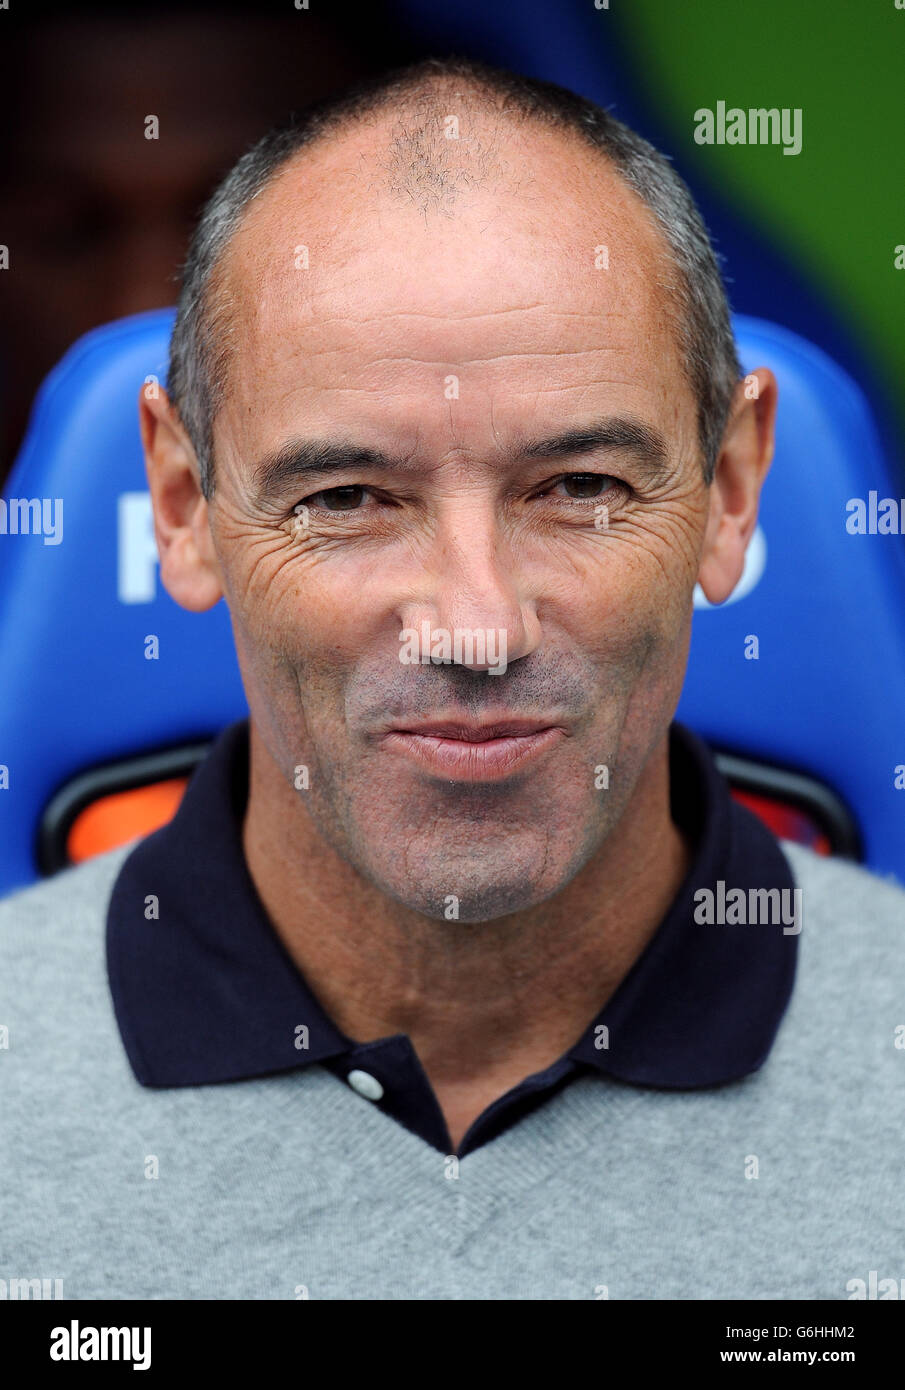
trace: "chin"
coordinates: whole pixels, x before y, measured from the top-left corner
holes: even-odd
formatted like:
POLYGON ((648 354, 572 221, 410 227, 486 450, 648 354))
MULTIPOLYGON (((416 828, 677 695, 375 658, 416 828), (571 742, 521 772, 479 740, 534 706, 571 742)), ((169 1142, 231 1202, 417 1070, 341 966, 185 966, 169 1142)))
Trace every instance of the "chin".
POLYGON ((527 892, 524 882, 502 885, 497 883, 470 887, 466 893, 452 893, 413 891, 404 885, 381 884, 382 889, 410 910, 432 919, 457 924, 476 924, 496 920, 534 907, 556 892, 556 887, 545 892, 527 892))
POLYGON ((577 873, 587 855, 564 857, 559 846, 534 844, 527 853, 525 845, 511 844, 507 855, 504 836, 482 855, 472 844, 458 854, 426 855, 397 855, 392 862, 366 866, 364 871, 376 887, 408 908, 434 920, 464 923, 487 922, 535 907, 560 891, 577 873), (418 866, 415 870, 400 874, 399 869, 418 866))

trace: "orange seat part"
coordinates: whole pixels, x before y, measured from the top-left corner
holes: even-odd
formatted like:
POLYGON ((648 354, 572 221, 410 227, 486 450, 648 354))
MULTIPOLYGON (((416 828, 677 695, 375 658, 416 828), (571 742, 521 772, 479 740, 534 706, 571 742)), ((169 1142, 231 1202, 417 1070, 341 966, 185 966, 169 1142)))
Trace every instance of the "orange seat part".
POLYGON ((67 837, 67 850, 71 863, 76 864, 152 832, 171 820, 182 800, 188 778, 174 778, 102 797, 84 808, 74 820, 67 837))

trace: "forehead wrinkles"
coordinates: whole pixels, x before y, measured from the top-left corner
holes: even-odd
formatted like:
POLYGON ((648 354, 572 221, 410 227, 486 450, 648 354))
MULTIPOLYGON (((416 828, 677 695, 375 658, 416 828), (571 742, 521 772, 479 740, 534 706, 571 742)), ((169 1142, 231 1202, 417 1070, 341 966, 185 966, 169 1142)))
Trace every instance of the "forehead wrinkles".
MULTIPOLYGON (((529 311, 539 301, 549 303, 549 351, 568 326, 569 294, 586 314, 595 312, 586 290, 594 295, 601 312, 631 313, 635 323, 634 341, 649 347, 665 319, 673 350, 679 345, 678 292, 680 276, 652 214, 603 156, 582 149, 576 139, 533 127, 530 147, 523 131, 517 137, 518 152, 525 151, 526 185, 479 193, 469 184, 469 195, 453 214, 450 198, 426 212, 407 201, 397 123, 388 128, 347 131, 300 152, 250 206, 211 278, 208 294, 211 346, 225 387, 243 352, 252 359, 259 344, 267 351, 275 339, 286 338, 289 353, 299 350, 290 339, 317 327, 320 306, 327 340, 331 321, 345 316, 348 325, 398 316, 404 328, 407 305, 439 321, 468 317, 474 281, 491 269, 498 289, 511 284, 514 301, 506 317, 539 320, 544 308, 529 311), (598 245, 607 244, 611 269, 591 270, 598 245), (294 261, 300 246, 308 247, 309 270, 298 269, 294 261), (450 258, 465 254, 464 273, 457 275, 450 258), (291 306, 295 302, 299 321, 294 330, 291 306), (416 251, 427 255, 419 267, 416 251), (533 280, 541 292, 529 293, 533 280)), ((499 147, 499 130, 479 148, 493 151, 494 173, 513 167, 512 149, 499 147)), ((433 128, 415 131, 416 149, 440 139, 457 149, 454 161, 464 157, 457 141, 448 141, 433 128)), ((478 329, 483 311, 475 304, 470 313, 478 329)), ((458 201, 464 185, 454 179, 452 201, 458 201)), ((423 159, 415 165, 416 180, 424 175, 423 159)))

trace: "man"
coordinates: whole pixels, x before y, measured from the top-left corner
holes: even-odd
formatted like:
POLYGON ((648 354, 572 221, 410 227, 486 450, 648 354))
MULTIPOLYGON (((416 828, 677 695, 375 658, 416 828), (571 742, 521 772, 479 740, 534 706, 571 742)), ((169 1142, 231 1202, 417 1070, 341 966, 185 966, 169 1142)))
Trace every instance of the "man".
POLYGON ((219 738, 169 828, 13 899, 2 910, 4 1016, 17 1043, 4 1063, 3 1265, 66 1278, 67 1297, 558 1298, 846 1297, 846 1282, 871 1269, 897 1273, 904 1251, 885 1216, 898 1191, 902 891, 859 870, 779 843, 733 801, 701 742, 671 723, 684 676, 695 582, 718 604, 738 583, 772 449, 777 383, 766 368, 743 390, 717 265, 689 194, 661 156, 599 109, 559 89, 461 61, 423 63, 311 113, 245 154, 207 207, 188 256, 166 395, 139 402, 163 581, 176 602, 198 612, 226 597, 251 715, 219 738), (706 922, 697 905, 721 883, 765 909, 754 923, 706 922))

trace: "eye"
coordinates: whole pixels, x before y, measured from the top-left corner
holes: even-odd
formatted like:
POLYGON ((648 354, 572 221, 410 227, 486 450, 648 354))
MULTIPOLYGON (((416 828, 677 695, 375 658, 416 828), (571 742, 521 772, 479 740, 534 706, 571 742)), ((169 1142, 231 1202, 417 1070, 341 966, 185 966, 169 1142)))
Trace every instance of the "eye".
POLYGON ((619 486, 618 480, 609 475, 590 473, 573 473, 564 476, 552 485, 551 492, 561 487, 565 492, 565 496, 579 500, 589 500, 597 498, 611 490, 613 485, 619 486))
POLYGON ((320 491, 306 498, 305 502, 332 512, 347 512, 360 509, 368 490, 362 485, 344 485, 320 491))

